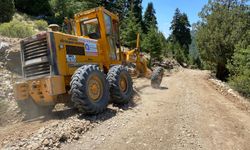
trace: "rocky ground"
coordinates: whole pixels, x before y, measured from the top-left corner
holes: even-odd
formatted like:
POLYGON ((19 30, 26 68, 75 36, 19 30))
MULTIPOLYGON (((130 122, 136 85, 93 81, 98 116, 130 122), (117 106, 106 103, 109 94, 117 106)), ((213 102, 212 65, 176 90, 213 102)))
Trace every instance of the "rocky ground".
POLYGON ((98 115, 90 116, 82 115, 71 109, 55 110, 48 116, 43 116, 30 120, 22 121, 10 126, 0 127, 0 141, 2 149, 247 149, 249 148, 250 133, 250 105, 248 101, 234 92, 235 96, 231 95, 227 85, 219 81, 210 78, 209 72, 196 70, 182 69, 177 73, 173 73, 164 77, 161 89, 152 89, 149 80, 142 78, 134 80, 136 94, 132 101, 127 105, 121 107, 110 105, 104 113, 98 115))
MULTIPOLYGON (((241 102, 236 103, 231 100, 235 98, 228 95, 224 95, 221 90, 216 89, 217 84, 215 84, 209 80, 210 77, 208 71, 191 70, 185 69, 169 77, 165 77, 163 81, 162 88, 158 90, 151 88, 145 79, 140 79, 136 81, 137 88, 141 96, 141 101, 134 109, 112 118, 103 123, 99 126, 88 132, 81 137, 78 142, 70 143, 62 146, 62 149, 227 149, 249 149, 250 131, 250 116, 249 109, 242 109, 237 105, 241 102)), ((249 102, 240 103, 249 108, 249 102)))
POLYGON ((17 113, 18 109, 16 104, 14 100, 13 90, 13 86, 14 82, 15 82, 21 78, 20 75, 20 67, 18 68, 12 66, 15 64, 15 66, 20 66, 20 57, 18 57, 20 48, 19 43, 20 39, 1 37, 0 35, 0 88, 0 126, 6 126, 4 125, 14 124, 22 120, 22 115, 17 113), (12 72, 16 70, 17 71, 17 72, 16 72, 12 72), (19 75, 18 73, 18 69, 19 71, 19 75))

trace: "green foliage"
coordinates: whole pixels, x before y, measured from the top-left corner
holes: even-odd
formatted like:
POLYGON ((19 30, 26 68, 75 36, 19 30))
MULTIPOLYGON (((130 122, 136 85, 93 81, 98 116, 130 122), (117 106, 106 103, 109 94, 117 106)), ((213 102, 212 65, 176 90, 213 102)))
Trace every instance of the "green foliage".
POLYGON ((191 44, 191 43, 190 24, 189 23, 187 15, 185 13, 181 13, 179 9, 177 8, 173 17, 173 21, 172 19, 170 30, 171 28, 172 32, 169 38, 168 39, 167 49, 169 49, 168 52, 168 53, 172 51, 172 54, 175 59, 181 64, 186 63, 188 63, 189 53, 189 44, 191 44))
POLYGON ((164 35, 161 31, 158 31, 158 35, 160 40, 161 48, 161 54, 163 54, 164 56, 164 54, 167 50, 167 44, 168 44, 167 40, 164 35))
POLYGON ((231 59, 235 48, 235 45, 241 41, 245 38, 244 33, 249 29, 250 19, 249 7, 244 1, 236 0, 220 1, 222 0, 211 0, 203 9, 200 14, 201 19, 202 17, 202 22, 199 23, 198 28, 196 39, 197 39, 197 45, 200 52, 201 57, 205 62, 207 64, 215 69, 217 78, 225 80, 229 73, 226 67, 227 61, 231 59))
POLYGON ((46 31, 48 27, 48 23, 44 20, 37 20, 35 21, 34 22, 35 26, 38 30, 42 31, 46 31))
POLYGON ((62 24, 65 17, 72 18, 73 18, 74 14, 91 8, 96 7, 98 6, 96 1, 94 0, 93 1, 87 0, 50 0, 49 3, 51 7, 52 11, 54 15, 50 18, 50 22, 60 24, 62 24))
POLYGON ((171 37, 172 41, 175 43, 179 43, 179 44, 182 48, 184 51, 185 56, 188 57, 189 51, 189 44, 191 44, 190 24, 189 23, 187 15, 185 13, 181 13, 179 9, 177 8, 174 15, 173 20, 172 20, 170 29, 172 30, 171 37))
POLYGON ((150 53, 150 62, 152 59, 161 60, 162 47, 161 46, 161 40, 159 34, 159 33, 155 27, 153 26, 152 25, 148 33, 144 38, 142 42, 142 48, 145 52, 150 53))
MULTIPOLYGON (((128 6, 129 4, 128 9, 129 9, 133 12, 136 19, 137 19, 137 24, 138 22, 141 26, 143 21, 142 18, 142 0, 128 0, 128 6)), ((123 0, 125 1, 127 0, 123 0)))
POLYGON ((248 43, 249 45, 246 47, 239 45, 236 46, 236 49, 231 61, 229 62, 228 67, 231 74, 229 79, 230 83, 234 88, 248 97, 250 97, 250 44, 248 43))
POLYGON ((133 13, 131 12, 130 12, 128 17, 124 19, 123 23, 122 21, 121 30, 122 28, 121 33, 121 39, 122 45, 123 45, 130 48, 135 48, 136 46, 137 33, 141 33, 141 28, 139 23, 137 23, 136 19, 133 13))
POLYGON ((185 63, 186 61, 187 63, 187 59, 188 59, 184 52, 184 50, 180 44, 179 43, 175 43, 173 46, 173 54, 175 59, 181 64, 185 63))
POLYGON ((196 35, 196 31, 194 28, 191 32, 191 37, 192 41, 190 45, 189 46, 189 62, 188 60, 189 65, 191 65, 195 68, 203 69, 202 68, 202 64, 198 48, 197 49, 196 37, 195 39, 196 35))
POLYGON ((40 16, 45 17, 43 16, 48 16, 52 15, 51 8, 49 2, 49 0, 14 0, 15 2, 15 8, 20 12, 26 13, 26 14, 34 16, 40 16))
POLYGON ((34 34, 33 28, 29 25, 25 23, 19 21, 15 19, 15 20, 12 21, 8 23, 4 23, 0 25, 0 34, 3 36, 11 37, 16 38, 22 38, 30 36, 34 34))
POLYGON ((0 23, 7 22, 8 22, 12 19, 12 15, 13 16, 15 11, 14 4, 13 0, 1 0, 0 3, 0 23))
POLYGON ((61 24, 62 24, 65 17, 72 18, 73 18, 74 14, 76 13, 100 6, 102 6, 106 8, 108 10, 114 13, 118 13, 119 16, 122 21, 125 15, 126 17, 128 13, 128 7, 127 0, 118 0, 114 1, 100 0, 49 0, 49 4, 50 4, 53 16, 49 18, 50 22, 61 24))
POLYGON ((153 8, 153 3, 151 2, 149 3, 148 3, 145 13, 144 12, 143 29, 144 33, 147 33, 150 29, 152 25, 154 28, 157 28, 157 20, 155 14, 156 13, 154 7, 153 8))

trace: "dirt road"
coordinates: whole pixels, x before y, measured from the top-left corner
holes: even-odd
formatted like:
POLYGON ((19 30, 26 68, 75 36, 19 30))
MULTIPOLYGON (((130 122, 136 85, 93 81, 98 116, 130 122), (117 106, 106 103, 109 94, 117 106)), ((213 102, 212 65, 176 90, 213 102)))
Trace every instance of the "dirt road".
MULTIPOLYGON (((250 149, 250 112, 247 108, 250 104, 245 102, 246 108, 231 97, 222 95, 208 79, 208 72, 184 69, 184 70, 163 79, 162 85, 162 89, 151 89, 149 80, 145 79, 137 79, 134 84, 141 98, 128 106, 123 108, 115 107, 110 107, 107 111, 100 115, 89 117, 78 117, 75 113, 71 113, 66 117, 53 117, 41 122, 36 121, 27 124, 22 128, 23 123, 8 127, 0 128, 1 141, 5 139, 4 144, 9 144, 5 137, 9 132, 9 138, 13 145, 18 146, 18 141, 23 138, 20 148, 27 149, 27 148, 34 149, 39 148, 39 142, 34 146, 35 139, 42 138, 48 134, 53 137, 60 137, 59 134, 55 134, 53 130, 57 130, 62 133, 76 128, 75 124, 77 123, 77 130, 81 126, 86 124, 91 127, 85 130, 71 140, 61 140, 65 135, 58 139, 61 144, 53 147, 67 150, 65 149, 120 149, 200 149, 226 149, 224 150, 235 149, 246 150, 250 149), (48 128, 52 128, 45 134, 42 126, 48 128)), ((49 145, 48 141, 40 140, 40 144, 49 145)), ((6 149, 13 148, 7 146, 6 149)))
POLYGON ((206 72, 189 70, 184 70, 171 77, 164 78, 161 90, 155 90, 150 87, 148 81, 142 79, 137 81, 136 85, 141 94, 141 102, 131 111, 127 111, 105 122, 101 125, 86 134, 77 142, 66 145, 62 149, 150 149, 227 149, 250 149, 250 116, 249 112, 240 109, 233 103, 214 89, 208 81, 208 76, 206 72))

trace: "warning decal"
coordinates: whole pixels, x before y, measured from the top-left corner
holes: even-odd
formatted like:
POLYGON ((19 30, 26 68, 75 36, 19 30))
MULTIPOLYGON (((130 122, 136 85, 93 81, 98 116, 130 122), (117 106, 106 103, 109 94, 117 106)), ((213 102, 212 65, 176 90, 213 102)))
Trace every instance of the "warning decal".
POLYGON ((97 45, 97 41, 95 40, 86 39, 82 38, 79 38, 79 42, 83 42, 85 47, 85 55, 88 56, 97 56, 98 54, 97 45))

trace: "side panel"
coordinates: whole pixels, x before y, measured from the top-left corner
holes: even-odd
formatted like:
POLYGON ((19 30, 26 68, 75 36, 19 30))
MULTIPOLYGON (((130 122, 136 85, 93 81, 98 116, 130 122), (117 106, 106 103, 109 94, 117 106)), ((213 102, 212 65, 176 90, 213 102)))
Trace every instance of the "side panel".
POLYGON ((99 46, 98 41, 81 37, 73 36, 74 35, 69 35, 57 32, 54 32, 53 34, 56 52, 56 63, 58 67, 58 71, 60 75, 67 76, 72 76, 76 69, 85 64, 97 64, 101 66, 103 61, 104 61, 104 56, 100 54, 99 46))

